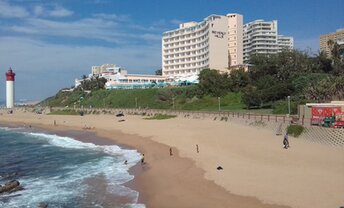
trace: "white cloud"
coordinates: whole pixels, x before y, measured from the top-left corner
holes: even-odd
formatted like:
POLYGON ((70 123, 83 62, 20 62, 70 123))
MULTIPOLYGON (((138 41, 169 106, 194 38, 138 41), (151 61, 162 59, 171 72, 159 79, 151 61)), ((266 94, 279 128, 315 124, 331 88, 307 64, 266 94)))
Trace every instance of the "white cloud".
POLYGON ((177 19, 173 19, 169 22, 176 25, 178 25, 182 23, 184 22, 182 21, 177 19))
POLYGON ((11 18, 21 18, 29 16, 29 13, 24 7, 11 5, 9 4, 5 1, 0 1, 0 17, 11 18))
POLYGON ((44 10, 43 6, 39 5, 38 5, 33 8, 33 12, 35 16, 42 16, 44 14, 44 10))
POLYGON ((130 17, 127 15, 122 15, 110 14, 100 13, 96 13, 98 14, 93 14, 94 17, 104 19, 113 20, 123 22, 128 22, 130 21, 130 17))
POLYGON ((50 16, 55 17, 65 17, 73 15, 74 12, 70 10, 60 7, 55 7, 54 10, 50 11, 49 14, 50 16))
POLYGON ((100 40, 111 43, 120 44, 136 44, 145 41, 149 41, 160 46, 161 32, 146 32, 144 33, 140 32, 138 28, 133 29, 130 23, 129 25, 119 23, 118 21, 100 18, 88 18, 72 21, 58 21, 39 18, 29 18, 21 22, 21 25, 15 25, 7 27, 3 27, 2 29, 22 34, 36 35, 41 36, 66 37, 73 38, 80 38, 92 40, 100 40))
MULTIPOLYGON (((142 46, 124 46, 120 48, 111 48, 95 46, 72 46, 57 44, 52 44, 26 38, 10 37, 0 37, 0 68, 6 69, 11 65, 16 73, 16 92, 18 98, 41 99, 50 96, 54 94, 63 87, 69 87, 74 84, 74 79, 80 77, 81 75, 90 73, 91 66, 106 63, 113 63, 128 69, 128 73, 134 73, 153 74, 155 70, 161 67, 161 51, 160 46, 152 46, 148 45, 142 46)), ((0 82, 0 89, 5 89, 4 82, 0 82)), ((4 93, 0 93, 0 101, 3 97, 4 93)))

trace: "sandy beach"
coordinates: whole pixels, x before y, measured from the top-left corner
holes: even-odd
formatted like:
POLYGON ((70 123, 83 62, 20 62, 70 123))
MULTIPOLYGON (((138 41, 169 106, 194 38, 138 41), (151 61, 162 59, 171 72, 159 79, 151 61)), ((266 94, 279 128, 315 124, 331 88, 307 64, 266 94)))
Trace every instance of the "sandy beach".
MULTIPOLYGON (((129 185, 140 192, 140 201, 148 207, 271 207, 296 207, 305 208, 312 207, 319 208, 344 206, 344 149, 313 143, 295 138, 290 138, 291 147, 287 150, 282 148, 282 136, 276 136, 274 132, 264 129, 239 125, 235 123, 196 119, 176 118, 165 120, 146 120, 139 116, 127 116, 120 118, 111 115, 60 116, 54 115, 35 114, 30 112, 16 111, 12 115, 3 110, 0 119, 0 123, 22 125, 39 127, 63 134, 67 130, 77 130, 89 132, 94 132, 97 136, 107 138, 109 142, 134 148, 145 154, 146 163, 144 166, 138 165, 132 170, 136 177, 129 185), (224 170, 216 170, 219 165, 224 170), (170 147, 174 155, 170 156, 170 147), (118 122, 121 118, 126 121, 118 122), (197 144, 199 152, 195 150, 197 144), (85 130, 85 126, 91 128, 85 130)), ((91 139, 86 142, 98 142, 91 139)))

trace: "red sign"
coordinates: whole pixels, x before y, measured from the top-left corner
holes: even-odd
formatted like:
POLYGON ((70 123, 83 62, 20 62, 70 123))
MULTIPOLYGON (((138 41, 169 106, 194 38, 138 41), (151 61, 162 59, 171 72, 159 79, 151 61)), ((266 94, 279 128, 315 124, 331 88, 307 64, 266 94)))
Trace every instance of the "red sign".
POLYGON ((342 113, 341 107, 335 106, 337 107, 324 107, 316 106, 318 107, 313 106, 311 111, 312 115, 311 122, 314 123, 319 123, 324 119, 322 118, 334 116, 342 113))

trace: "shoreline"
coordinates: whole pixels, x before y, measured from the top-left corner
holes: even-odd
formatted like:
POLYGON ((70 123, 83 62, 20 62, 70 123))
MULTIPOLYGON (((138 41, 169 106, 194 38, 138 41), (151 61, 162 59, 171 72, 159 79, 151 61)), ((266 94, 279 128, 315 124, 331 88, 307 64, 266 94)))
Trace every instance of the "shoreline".
MULTIPOLYGON (((173 159, 178 165, 182 164, 188 169, 192 169, 186 174, 190 175, 197 184, 201 183, 205 183, 203 189, 197 190, 189 185, 186 186, 193 191, 192 198, 197 198, 197 200, 189 200, 190 194, 186 193, 185 198, 181 200, 179 197, 172 200, 168 195, 167 200, 162 197, 160 192, 160 188, 156 188, 152 193, 149 188, 153 182, 150 175, 156 176, 156 173, 150 173, 152 168, 148 160, 144 166, 138 163, 129 169, 129 174, 134 175, 134 179, 123 184, 139 193, 138 204, 143 204, 147 207, 219 207, 238 206, 242 207, 273 208, 282 208, 286 206, 264 204, 257 199, 250 197, 240 196, 232 194, 215 184, 214 182, 204 179, 204 171, 196 167, 195 166, 194 161, 179 156, 178 150, 173 150, 173 159), (152 199, 159 193, 159 199, 152 199), (208 197, 201 199, 199 195, 204 195, 208 197), (207 198, 217 200, 209 202, 207 198)), ((34 130, 31 132, 38 132, 73 138, 82 142, 92 143, 98 145, 116 145, 122 148, 138 150, 140 152, 146 150, 146 146, 149 146, 151 151, 152 146, 157 146, 158 149, 163 149, 167 150, 170 148, 166 145, 157 143, 147 138, 140 138, 136 135, 123 134, 122 132, 116 132, 116 137, 121 139, 112 139, 108 137, 115 132, 109 131, 100 133, 92 130, 87 132, 73 128, 67 127, 62 127, 65 129, 61 129, 57 126, 49 126, 38 124, 33 124, 30 128, 26 127, 25 131, 30 130, 34 130), (138 139, 142 140, 139 148, 132 146, 132 142, 137 142, 138 139), (130 142, 124 142, 124 140, 130 140, 130 142), (86 134, 92 134, 86 136, 86 134)), ((175 189, 175 181, 170 179, 170 183, 164 184, 162 189, 175 189)), ((11 126, 12 128, 23 127, 24 123, 19 123, 8 125, 2 121, 0 124, 2 126, 11 126)), ((103 179, 91 179, 90 184, 96 184, 93 180, 100 181, 103 179)), ((169 175, 169 172, 173 172, 173 170, 164 171, 164 176, 169 175)), ((162 163, 165 163, 166 158, 172 157, 168 154, 166 154, 162 163)), ((183 182, 185 184, 189 179, 188 175, 183 182)), ((158 153, 159 154, 165 154, 166 150, 158 153)), ((168 165, 163 167, 168 169, 168 165)), ((178 186, 183 184, 178 183, 178 186)), ((99 190, 99 187, 95 188, 99 190)))
POLYGON ((286 150, 282 148, 281 139, 269 131, 228 123, 205 120, 194 120, 178 118, 161 121, 144 120, 139 116, 125 116, 125 122, 118 122, 114 116, 106 115, 66 116, 44 115, 38 115, 31 113, 16 112, 15 114, 0 117, 0 121, 8 123, 28 123, 41 125, 43 128, 60 130, 73 129, 78 131, 95 133, 99 137, 111 140, 114 144, 135 149, 145 154, 147 163, 145 169, 140 168, 140 164, 133 167, 131 171, 143 171, 136 174, 134 180, 127 184, 140 193, 138 203, 143 203, 148 207, 287 207, 307 207, 311 204, 315 207, 338 207, 344 204, 339 193, 343 193, 344 179, 340 176, 344 169, 340 164, 344 164, 344 151, 317 144, 310 143, 292 138, 290 149, 286 150), (200 144, 200 154, 196 153, 194 144, 200 144), (224 167, 223 171, 215 170, 218 165, 224 167), (81 130, 85 126, 93 127, 90 130, 81 130), (170 146, 173 151, 173 156, 168 155, 170 146), (52 125, 56 119, 57 126, 52 125), (287 206, 281 206, 276 204, 283 204, 287 206))

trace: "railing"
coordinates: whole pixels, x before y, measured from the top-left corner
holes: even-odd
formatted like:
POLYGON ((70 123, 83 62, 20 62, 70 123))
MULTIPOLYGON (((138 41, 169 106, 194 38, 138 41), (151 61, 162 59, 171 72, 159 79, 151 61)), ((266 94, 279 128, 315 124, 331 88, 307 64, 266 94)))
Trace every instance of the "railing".
MULTIPOLYGON (((132 115, 152 116, 158 114, 164 114, 175 115, 187 119, 198 119, 225 122, 233 122, 253 127, 270 129, 278 135, 285 134, 287 128, 290 124, 295 123, 304 126, 305 130, 300 136, 300 138, 308 141, 327 145, 337 147, 344 147, 344 129, 337 129, 318 126, 311 126, 311 119, 307 119, 303 118, 299 119, 296 117, 290 117, 282 115, 275 115, 240 112, 218 111, 219 112, 203 111, 186 111, 182 110, 160 109, 130 108, 72 108, 53 107, 44 110, 46 112, 60 110, 71 110, 82 111, 87 114, 105 114, 114 115, 121 113, 132 115)), ((33 112, 36 110, 32 107, 21 107, 14 110, 29 111, 33 112)))

